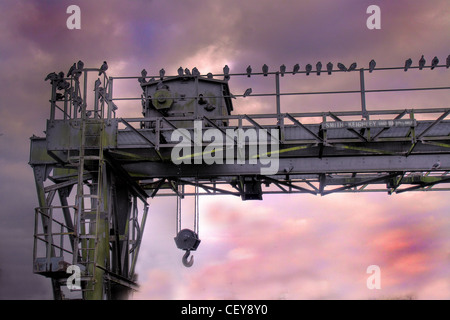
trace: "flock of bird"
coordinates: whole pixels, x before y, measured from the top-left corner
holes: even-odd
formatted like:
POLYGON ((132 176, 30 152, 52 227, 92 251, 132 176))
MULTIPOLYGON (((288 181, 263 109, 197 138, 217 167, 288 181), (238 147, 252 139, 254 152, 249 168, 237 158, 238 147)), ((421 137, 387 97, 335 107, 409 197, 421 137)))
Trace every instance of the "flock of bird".
MULTIPOLYGON (((72 76, 78 78, 84 68, 84 64, 80 59, 78 63, 74 63, 70 68, 66 75, 67 79, 72 76)), ((188 68, 183 69, 181 66, 177 71, 178 76, 200 76, 200 71, 195 67, 191 70, 188 68)), ((357 70, 357 63, 353 62, 348 68, 341 62, 337 63, 337 67, 340 71, 347 72, 357 70)), ((60 81, 64 78, 64 72, 57 74, 53 72, 46 77, 45 80, 60 81)), ((230 68, 225 64, 223 71, 224 80, 230 80, 230 68)), ((141 75, 137 80, 141 83, 146 83, 147 71, 143 68, 141 75)), ((405 61, 403 70, 406 71, 411 68, 413 62, 411 58, 410 58, 405 61)), ((317 75, 321 74, 323 65, 320 61, 315 64, 315 71, 317 75)), ((420 71, 425 67, 426 61, 423 54, 419 61, 418 67, 420 71)), ((330 76, 333 71, 334 66, 332 62, 328 62, 326 65, 326 71, 330 76)), ((99 69, 99 76, 108 69, 108 65, 105 60, 99 69)), ((264 76, 268 76, 269 72, 269 68, 267 64, 263 64, 261 71, 264 76)), ((439 64, 439 60, 437 56, 432 59, 431 66, 431 71, 439 64)), ((304 74, 309 75, 313 70, 313 66, 310 64, 306 64, 304 74)), ((282 76, 287 72, 286 66, 282 64, 277 72, 282 76)), ((302 72, 299 64, 295 64, 291 72, 294 74, 302 72)), ((372 72, 376 66, 376 62, 372 59, 369 63, 369 72, 372 72)), ((253 71, 251 66, 249 65, 246 70, 247 77, 251 77, 253 71)), ((159 73, 161 81, 165 75, 165 70, 161 69, 159 73)), ((450 54, 446 60, 446 68, 450 68, 450 54)), ((214 74, 208 73, 206 77, 212 79, 214 74)), ((154 81, 153 77, 150 81, 154 81)))
MULTIPOLYGON (((73 64, 69 69, 66 75, 64 77, 64 72, 59 72, 58 74, 54 72, 50 73, 46 76, 45 81, 50 80, 52 83, 55 82, 59 85, 57 89, 63 89, 68 86, 67 82, 63 79, 73 77, 76 79, 78 79, 82 72, 84 68, 84 63, 80 59, 77 63, 73 63, 73 64)), ((105 73, 108 68, 108 64, 105 60, 103 63, 98 70, 99 70, 99 76, 103 73, 105 73)))
MULTIPOLYGON (((305 65, 305 71, 303 71, 307 76, 314 72, 319 76, 323 70, 324 73, 322 62, 318 61, 315 66, 315 70, 313 70, 313 66, 310 64, 305 65)), ((191 70, 181 67, 177 70, 178 76, 200 76, 199 70, 195 67, 191 70)), ((348 68, 342 63, 338 62, 337 65, 338 71, 349 72, 357 69, 357 62, 352 62, 348 68)), ((226 64, 223 71, 224 80, 230 80, 230 68, 226 64)), ((282 77, 288 72, 286 67, 284 64, 280 66, 279 70, 271 73, 279 73, 282 77)), ((411 68, 413 62, 411 58, 410 58, 405 61, 403 69, 406 71, 411 68)), ((147 72, 144 68, 141 73, 141 77, 138 79, 140 83, 146 83, 147 72)), ((418 67, 420 71, 425 67, 426 61, 423 54, 419 61, 418 67)), ((326 72, 330 75, 332 74, 334 66, 332 62, 326 63, 326 72)), ((431 64, 431 71, 440 63, 438 57, 433 57, 431 64)), ((269 68, 267 64, 262 65, 261 73, 265 76, 268 76, 269 72, 269 68)), ((368 71, 372 73, 376 66, 376 61, 372 59, 369 63, 368 71)), ((247 78, 259 73, 253 73, 253 68, 249 65, 246 70, 247 78)), ((300 64, 295 64, 291 72, 293 74, 300 73, 300 64)), ((161 81, 165 75, 165 70, 161 69, 159 73, 161 81)), ((450 68, 450 54, 446 60, 446 68, 450 68)), ((214 74, 208 73, 206 77, 212 79, 214 74)), ((149 81, 155 81, 154 77, 149 81)))

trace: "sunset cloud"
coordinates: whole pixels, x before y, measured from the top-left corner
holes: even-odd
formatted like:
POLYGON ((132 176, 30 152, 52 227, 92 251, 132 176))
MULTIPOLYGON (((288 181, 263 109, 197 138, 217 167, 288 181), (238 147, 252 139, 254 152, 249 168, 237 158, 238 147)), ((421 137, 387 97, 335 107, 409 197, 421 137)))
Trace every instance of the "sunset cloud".
MULTIPOLYGON (((32 171, 28 164, 30 136, 42 136, 49 113, 50 84, 43 79, 52 71, 67 71, 74 61, 83 60, 88 67, 99 67, 103 60, 108 60, 110 76, 138 76, 144 67, 153 76, 163 67, 172 76, 179 67, 198 68, 203 73, 221 73, 226 63, 233 74, 244 72, 249 64, 258 73, 265 62, 272 71, 284 63, 289 71, 298 62, 303 70, 307 63, 357 63, 361 68, 374 58, 380 67, 402 66, 406 58, 412 58, 415 64, 423 53, 429 62, 436 55, 443 62, 449 53, 450 8, 446 0, 429 2, 416 0, 378 1, 382 13, 381 30, 367 30, 366 10, 373 0, 318 1, 220 0, 214 1, 193 0, 77 1, 18 1, 1 2, 0 41, 0 201, 2 205, 0 231, 0 298, 52 299, 50 281, 31 273, 34 213, 37 201, 32 171), (66 7, 72 4, 80 5, 82 19, 80 30, 68 30, 66 7)), ((175 247, 175 198, 156 198, 151 201, 150 212, 137 268, 141 290, 133 295, 135 299, 384 299, 412 295, 418 299, 449 299, 450 227, 448 196, 446 192, 413 192, 389 196, 383 193, 335 194, 322 197, 309 195, 265 195, 263 201, 243 201, 236 197, 200 197, 200 246, 193 254, 195 261, 193 268, 184 268, 181 262, 182 252, 175 247), (381 268, 381 290, 371 290, 366 287, 367 269, 372 264, 381 268)), ((383 71, 366 76, 367 88, 422 86, 448 86, 448 69, 396 72, 383 71)), ((447 107, 449 91, 436 92, 367 94, 368 109, 389 109, 447 107)), ((281 79, 281 92, 359 89, 359 79, 355 73, 314 76, 287 75, 281 79)), ((282 112, 360 110, 360 95, 343 95, 282 97, 282 112)), ((274 97, 248 97, 233 100, 235 114, 271 113, 275 111, 274 97)), ((239 96, 250 86, 254 92, 274 92, 274 78, 248 77, 233 78, 229 83, 231 91, 239 96)), ((114 93, 121 97, 140 96, 141 89, 134 80, 118 83, 114 93)), ((118 117, 140 116, 141 103, 118 101, 118 117)), ((191 226, 188 214, 184 222, 191 226)))

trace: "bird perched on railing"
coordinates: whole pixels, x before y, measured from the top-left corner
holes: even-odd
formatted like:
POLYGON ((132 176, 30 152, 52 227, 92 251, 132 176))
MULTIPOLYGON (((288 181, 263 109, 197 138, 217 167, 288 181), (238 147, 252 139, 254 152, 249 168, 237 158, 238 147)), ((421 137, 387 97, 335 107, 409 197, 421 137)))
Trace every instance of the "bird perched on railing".
POLYGON ((250 65, 249 65, 246 70, 247 74, 247 77, 251 77, 252 69, 250 65))
POLYGON ((265 63, 262 68, 263 75, 266 76, 268 75, 268 71, 269 69, 267 65, 265 63))
POLYGON ((425 65, 426 61, 424 57, 424 55, 422 55, 421 59, 419 61, 419 70, 422 70, 425 65))
POLYGON ((329 62, 327 65, 327 69, 328 75, 331 75, 333 67, 333 63, 329 62))
POLYGON ((77 63, 77 68, 78 70, 82 70, 84 68, 84 64, 83 61, 79 60, 77 63))
POLYGON ((369 72, 372 73, 372 72, 375 68, 376 64, 375 60, 372 59, 369 64, 369 72))
POLYGON ((316 67, 317 75, 320 76, 320 73, 322 68, 322 64, 319 60, 319 62, 317 62, 316 67))
POLYGON ((405 72, 411 67, 412 63, 412 59, 410 58, 406 60, 405 63, 404 70, 405 72))
POLYGON ((72 63, 74 64, 72 65, 67 73, 66 77, 68 77, 72 76, 74 71, 76 68, 76 63, 72 63))
POLYGON ((192 70, 192 74, 195 76, 200 76, 200 72, 199 71, 195 66, 192 70))
POLYGON ((352 71, 356 69, 357 65, 357 63, 355 62, 351 64, 347 71, 352 71))
POLYGON ((280 66, 280 72, 282 77, 284 77, 284 75, 286 71, 286 67, 284 64, 280 66))
POLYGON ((50 80, 51 82, 56 80, 57 78, 58 80, 58 75, 54 72, 52 72, 48 74, 44 80, 45 81, 50 80))
POLYGON ((228 65, 225 65, 223 69, 224 76, 224 80, 228 81, 230 78, 229 73, 229 69, 228 65))
POLYGON ((431 68, 432 71, 438 64, 439 62, 439 59, 436 57, 438 56, 435 56, 432 61, 431 68))
POLYGON ((339 69, 339 70, 343 71, 347 71, 347 68, 342 63, 338 63, 337 65, 339 69))
POLYGON ((309 75, 312 70, 312 66, 311 64, 307 64, 305 67, 307 77, 309 75))
POLYGON ((246 90, 243 95, 243 97, 247 97, 248 96, 252 93, 252 89, 250 88, 246 89, 246 90))
POLYGON ((183 69, 180 65, 180 69, 179 67, 177 71, 179 76, 183 76, 183 69))
POLYGON ((293 74, 294 74, 298 73, 300 69, 300 65, 299 64, 295 64, 293 68, 293 74))
POLYGON ((138 78, 139 83, 144 84, 147 82, 145 78, 146 78, 147 74, 147 72, 144 68, 141 72, 141 77, 138 78))
POLYGON ((108 69, 108 65, 106 61, 104 61, 100 68, 99 75, 99 76, 103 73, 108 69))
POLYGON ((97 79, 94 84, 94 91, 98 90, 98 88, 99 88, 101 84, 101 80, 99 79, 97 79))

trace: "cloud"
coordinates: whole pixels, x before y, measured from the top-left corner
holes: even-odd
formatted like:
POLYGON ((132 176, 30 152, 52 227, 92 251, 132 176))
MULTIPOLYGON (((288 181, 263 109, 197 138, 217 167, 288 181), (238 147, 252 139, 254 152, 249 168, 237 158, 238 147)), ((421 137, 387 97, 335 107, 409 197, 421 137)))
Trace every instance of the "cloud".
MULTIPOLYGON (((425 290, 429 283, 446 277, 442 264, 445 259, 445 247, 449 245, 443 232, 448 221, 439 196, 434 196, 440 207, 426 211, 413 206, 406 197, 400 196, 394 199, 385 195, 337 195, 318 198, 305 196, 278 196, 268 197, 262 202, 203 199, 201 208, 202 220, 201 244, 196 254, 196 263, 192 269, 183 273, 184 293, 180 298, 211 299, 352 299, 384 298, 414 293, 414 298, 427 299, 430 290, 425 290), (382 275, 382 290, 375 292, 366 287, 367 274, 365 269, 372 264, 380 265, 382 275)), ((433 294, 444 298, 450 292, 441 285, 442 292, 433 294)), ((428 197, 415 195, 418 202, 428 197)))
MULTIPOLYGON (((49 113, 49 84, 42 80, 51 71, 67 71, 72 63, 81 59, 90 67, 98 67, 103 60, 108 60, 110 76, 138 75, 144 67, 153 75, 164 67, 168 74, 175 74, 177 67, 198 67, 202 73, 221 73, 224 65, 228 63, 232 72, 244 72, 249 63, 257 73, 265 62, 274 71, 283 63, 291 70, 295 63, 315 65, 317 61, 349 64, 355 60, 361 68, 373 58, 380 67, 398 66, 411 56, 415 64, 423 53, 429 62, 436 55, 443 61, 448 56, 449 40, 444 31, 450 29, 448 1, 409 1, 381 2, 382 30, 370 32, 365 26, 368 15, 364 11, 373 1, 284 1, 143 1, 84 1, 25 1, 1 2, 0 9, 4 14, 0 24, 0 76, 0 148, 1 210, 0 243, 2 297, 51 297, 48 279, 31 274, 31 256, 33 209, 37 204, 32 172, 28 165, 29 137, 33 134, 42 136, 49 113), (65 11, 69 4, 80 5, 82 17, 81 30, 68 30, 65 26, 68 15, 65 11)), ((407 193, 390 197, 383 194, 312 196, 267 196, 263 202, 243 202, 237 198, 202 198, 200 235, 202 242, 195 256, 194 268, 186 269, 181 265, 181 253, 174 245, 175 220, 173 199, 158 199, 153 202, 138 266, 142 288, 135 298, 162 299, 179 298, 298 299, 387 297, 414 293, 418 298, 448 299, 448 229, 450 225, 445 193, 407 193), (366 288, 366 267, 378 263, 382 271, 382 291, 374 292, 366 288)), ((283 92, 348 89, 359 85, 358 73, 314 76, 288 75, 281 81, 283 92)), ((359 109, 359 95, 345 96, 332 95, 324 97, 282 97, 282 112, 321 111, 359 109)), ((437 85, 446 85, 447 70, 425 70, 393 76, 387 72, 366 76, 367 88, 437 85)), ((442 101, 448 101, 448 92, 430 93, 409 94, 367 94, 368 108, 442 107, 442 101)), ((250 97, 234 101, 236 113, 274 112, 274 99, 250 97)), ((231 92, 240 94, 250 86, 255 93, 274 91, 274 80, 243 77, 230 82, 231 92)), ((119 84, 116 93, 123 97, 141 93, 136 80, 119 84)), ((122 116, 139 115, 140 103, 118 103, 122 116)))

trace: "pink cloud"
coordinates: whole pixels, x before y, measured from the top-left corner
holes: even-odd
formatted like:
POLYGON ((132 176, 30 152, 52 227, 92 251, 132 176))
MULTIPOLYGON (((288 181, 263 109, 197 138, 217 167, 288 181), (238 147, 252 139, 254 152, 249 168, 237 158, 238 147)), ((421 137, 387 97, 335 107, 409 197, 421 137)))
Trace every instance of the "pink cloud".
MULTIPOLYGON (((442 267, 442 260, 445 253, 445 241, 439 224, 446 215, 442 209, 433 212, 434 220, 428 219, 431 214, 417 208, 402 197, 395 199, 382 195, 336 195, 331 197, 285 196, 271 197, 262 202, 248 202, 213 200, 202 200, 203 231, 200 235, 202 242, 196 255, 202 257, 204 251, 209 257, 205 260, 199 257, 194 268, 183 273, 183 297, 199 299, 354 299, 400 297, 406 294, 414 294, 416 298, 426 299, 431 291, 427 288, 429 283, 445 278, 442 267), (366 268, 373 264, 379 264, 382 276, 382 289, 378 291, 369 290, 366 286, 367 277, 366 268), (396 212, 396 206, 389 208, 389 203, 395 203, 407 213, 396 212), (216 239, 209 243, 209 235, 216 239)), ((441 285, 443 291, 433 294, 441 297, 450 295, 450 291, 441 285)), ((427 197, 419 195, 414 196, 417 201, 427 197)), ((437 194, 435 201, 441 197, 437 194)))

